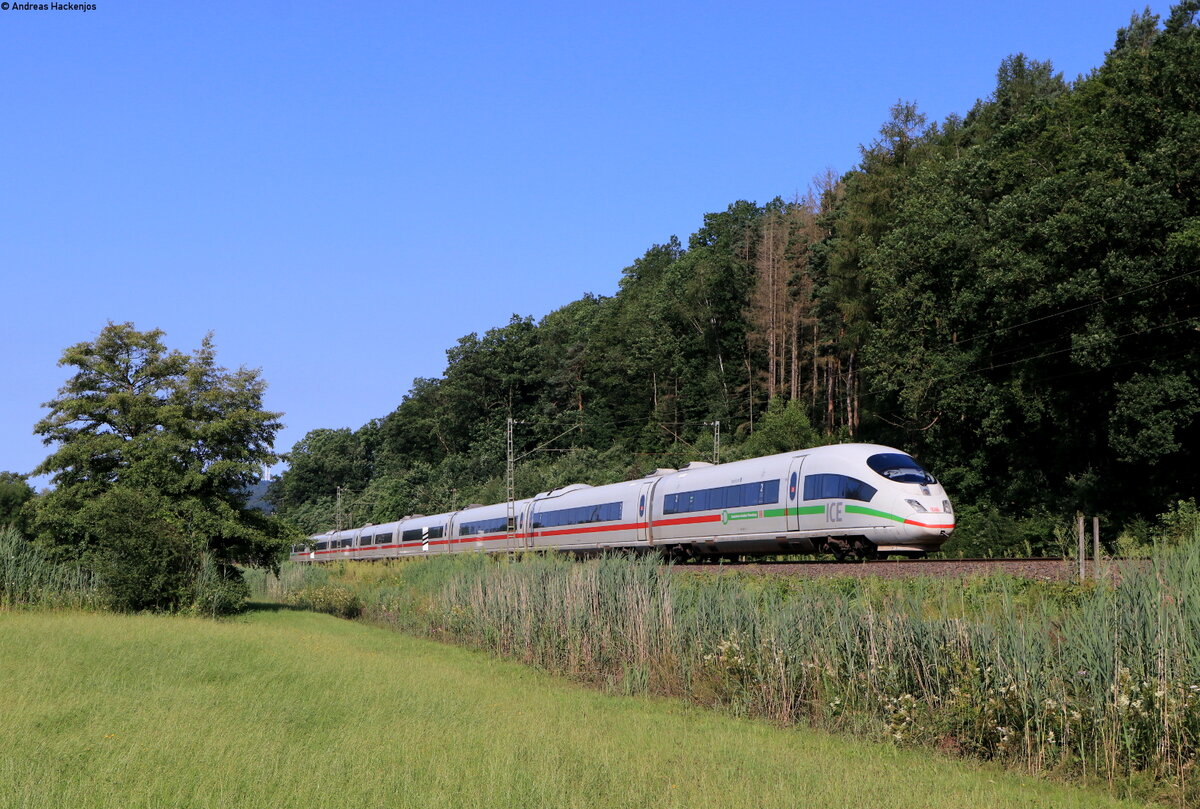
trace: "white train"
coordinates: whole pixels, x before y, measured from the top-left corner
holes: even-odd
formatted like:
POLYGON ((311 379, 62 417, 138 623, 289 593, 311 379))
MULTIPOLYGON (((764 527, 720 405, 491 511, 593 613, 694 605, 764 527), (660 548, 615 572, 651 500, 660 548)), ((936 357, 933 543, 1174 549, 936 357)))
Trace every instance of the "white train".
POLYGON ((393 522, 318 535, 292 548, 291 559, 301 561, 389 558, 469 551, 509 552, 530 549, 554 549, 583 553, 651 549, 679 559, 749 554, 831 553, 838 557, 872 558, 883 555, 922 556, 939 548, 955 527, 953 509, 942 486, 910 456, 896 449, 872 444, 838 444, 723 464, 692 463, 679 470, 662 469, 641 479, 603 486, 571 485, 514 502, 511 512, 508 503, 470 506, 457 511, 429 516, 415 515, 393 522))

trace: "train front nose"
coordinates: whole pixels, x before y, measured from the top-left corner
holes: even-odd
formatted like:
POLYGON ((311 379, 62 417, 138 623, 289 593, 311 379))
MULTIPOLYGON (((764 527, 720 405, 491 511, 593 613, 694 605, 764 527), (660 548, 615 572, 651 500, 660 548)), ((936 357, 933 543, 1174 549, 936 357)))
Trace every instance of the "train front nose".
POLYGON ((955 526, 955 518, 948 502, 940 498, 905 498, 903 511, 905 532, 909 539, 918 543, 939 546, 948 539, 955 526))
POLYGON ((944 514, 915 514, 905 522, 916 529, 918 529, 922 534, 940 536, 946 539, 955 527, 955 520, 952 515, 944 514))

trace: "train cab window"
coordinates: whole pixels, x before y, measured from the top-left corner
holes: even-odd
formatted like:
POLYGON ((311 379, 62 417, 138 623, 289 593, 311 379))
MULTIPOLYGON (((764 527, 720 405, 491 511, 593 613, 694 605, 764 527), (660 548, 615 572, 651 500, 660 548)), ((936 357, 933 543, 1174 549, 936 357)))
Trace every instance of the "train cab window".
POLYGON ((894 482, 927 485, 937 483, 936 479, 925 470, 911 457, 902 453, 879 453, 868 458, 867 465, 878 474, 894 482))
POLYGON ((870 502, 878 490, 858 479, 838 474, 814 474, 805 476, 804 481, 804 500, 827 499, 846 499, 870 502))

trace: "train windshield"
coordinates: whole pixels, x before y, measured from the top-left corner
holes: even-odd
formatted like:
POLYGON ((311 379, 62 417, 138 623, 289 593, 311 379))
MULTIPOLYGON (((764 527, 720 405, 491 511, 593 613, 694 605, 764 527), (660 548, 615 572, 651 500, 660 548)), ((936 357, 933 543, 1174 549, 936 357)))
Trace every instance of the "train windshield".
POLYGON ((867 464, 872 470, 890 480, 896 482, 929 485, 937 482, 934 477, 922 468, 914 459, 903 453, 882 453, 868 457, 867 464))

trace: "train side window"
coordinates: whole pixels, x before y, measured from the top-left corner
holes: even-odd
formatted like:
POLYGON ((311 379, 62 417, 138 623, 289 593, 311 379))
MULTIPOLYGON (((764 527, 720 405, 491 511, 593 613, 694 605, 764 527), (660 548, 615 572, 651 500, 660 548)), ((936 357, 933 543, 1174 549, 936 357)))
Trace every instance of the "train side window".
POLYGON ((868 502, 872 500, 877 490, 864 482, 854 478, 846 477, 846 481, 845 498, 868 502))
POLYGON ((402 542, 411 542, 420 541, 422 538, 422 529, 408 529, 402 532, 402 542))
POLYGON ((444 533, 444 526, 436 526, 428 528, 428 539, 435 539, 443 537, 444 533))
POLYGON ((665 495, 664 499, 663 514, 670 514, 733 508, 778 503, 780 480, 769 480, 665 495))
POLYGON ((816 474, 804 476, 804 500, 829 499, 849 499, 870 502, 878 490, 864 482, 848 476, 837 474, 816 474))
POLYGON ((491 533, 496 533, 505 531, 507 526, 507 517, 496 518, 496 519, 476 521, 462 524, 458 535, 463 536, 481 535, 491 533))
POLYGON ((531 524, 534 529, 600 522, 613 521, 621 519, 623 503, 619 502, 610 503, 541 512, 533 515, 531 524))

